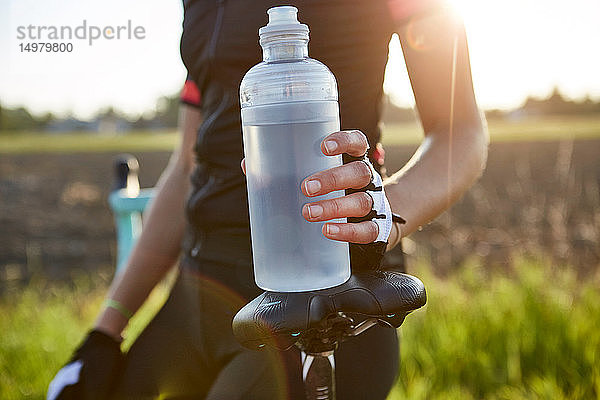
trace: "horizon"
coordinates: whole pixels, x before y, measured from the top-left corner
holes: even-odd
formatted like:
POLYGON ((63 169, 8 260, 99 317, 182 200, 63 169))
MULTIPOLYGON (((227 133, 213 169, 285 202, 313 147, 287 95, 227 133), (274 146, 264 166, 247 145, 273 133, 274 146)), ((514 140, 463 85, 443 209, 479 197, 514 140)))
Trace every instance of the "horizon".
MULTIPOLYGON (((160 115, 161 110, 157 109, 152 110, 136 115, 126 113, 109 105, 98 109, 95 113, 87 117, 83 118, 68 112, 61 115, 48 111, 37 114, 32 112, 26 106, 6 107, 0 102, 0 108, 4 108, 8 110, 16 110, 22 108, 29 112, 35 119, 42 119, 46 117, 50 114, 54 120, 59 121, 74 120, 87 123, 96 121, 108 112, 114 112, 117 117, 130 123, 134 123, 140 119, 144 119, 151 120, 160 115)), ((571 99, 566 96, 555 87, 549 94, 541 97, 533 96, 529 96, 520 103, 514 107, 502 109, 498 108, 480 108, 486 113, 495 113, 499 112, 505 116, 509 116, 513 112, 523 109, 529 101, 548 102, 556 93, 564 102, 572 102, 576 104, 583 105, 586 101, 590 100, 595 104, 600 106, 600 98, 594 100, 588 96, 575 99, 571 99)), ((414 105, 397 105, 386 92, 383 96, 387 96, 391 105, 401 110, 414 110, 414 105)), ((165 97, 172 100, 179 97, 177 92, 165 97)), ((384 113, 385 115, 385 104, 382 113, 382 121, 385 120, 384 113)), ((579 115, 586 115, 588 111, 582 111, 579 115)), ((569 113, 560 115, 571 115, 569 113)), ((158 98, 157 102, 161 101, 158 98)))
MULTIPOLYGON (((37 116, 51 113, 60 118, 71 116, 86 120, 111 107, 132 119, 153 112, 159 97, 175 95, 181 88, 186 74, 179 53, 182 16, 181 1, 146 0, 86 2, 52 0, 42 3, 31 0, 11 0, 0 4, 0 48, 7 57, 0 67, 0 105, 9 108, 24 107, 37 116), (73 53, 21 53, 18 27, 39 26, 70 26, 73 30, 86 20, 90 37, 100 35, 93 43, 75 42, 73 53), (109 40, 101 35, 114 35, 113 28, 128 24, 143 27, 145 36, 142 40, 127 39, 109 40)), ((600 53, 587 45, 600 37, 600 25, 594 21, 600 13, 600 3, 593 0, 575 0, 567 6, 557 0, 541 2, 533 0, 508 0, 500 4, 488 1, 464 0, 448 0, 464 18, 468 36, 475 90, 480 108, 506 110, 518 108, 529 97, 544 99, 557 88, 567 100, 600 99, 600 53)), ((414 102, 397 35, 391 41, 384 89, 396 106, 413 108, 414 102)))

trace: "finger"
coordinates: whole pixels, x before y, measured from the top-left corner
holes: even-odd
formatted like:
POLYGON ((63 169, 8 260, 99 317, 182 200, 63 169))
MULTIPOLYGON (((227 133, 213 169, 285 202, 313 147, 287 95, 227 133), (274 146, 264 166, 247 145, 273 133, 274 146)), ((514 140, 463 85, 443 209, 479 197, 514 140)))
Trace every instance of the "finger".
POLYGON ((309 197, 328 193, 335 190, 354 189, 359 189, 368 185, 371 180, 371 170, 363 161, 355 161, 344 165, 319 172, 310 176, 303 181, 301 187, 304 194, 309 197))
POLYGON ((378 237, 378 227, 376 223, 372 221, 364 221, 359 223, 328 223, 324 224, 322 231, 325 237, 335 240, 361 244, 365 244, 372 243, 378 237))
POLYGON ((346 196, 307 204, 302 207, 302 214, 305 219, 311 222, 324 221, 336 218, 355 217, 361 217, 366 215, 371 211, 373 204, 373 200, 371 196, 363 191, 346 196))
POLYGON ((246 168, 245 159, 244 157, 241 161, 241 168, 244 174, 245 176, 246 174, 246 168))
POLYGON ((346 153, 355 157, 361 157, 366 153, 369 147, 367 138, 360 130, 351 130, 349 131, 341 131, 330 134, 325 138, 321 144, 321 150, 326 155, 336 155, 346 153))

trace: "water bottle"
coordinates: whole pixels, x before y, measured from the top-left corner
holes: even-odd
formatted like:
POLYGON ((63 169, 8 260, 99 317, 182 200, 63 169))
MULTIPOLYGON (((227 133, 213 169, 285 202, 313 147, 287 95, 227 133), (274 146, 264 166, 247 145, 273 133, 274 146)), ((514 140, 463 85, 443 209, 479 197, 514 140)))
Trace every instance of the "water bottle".
MULTIPOLYGON (((267 11, 269 18, 268 24, 259 29, 260 44, 263 50, 263 61, 249 70, 241 81, 240 92, 241 112, 255 278, 257 285, 267 291, 290 292, 317 290, 343 284, 350 276, 348 243, 328 239, 322 235, 323 222, 307 222, 301 214, 302 206, 309 202, 344 196, 343 190, 312 198, 305 197, 301 191, 301 182, 311 174, 343 164, 341 156, 325 156, 320 149, 321 142, 328 135, 340 129, 337 87, 335 77, 324 64, 308 57, 308 26, 297 21, 297 8, 291 6, 273 7, 267 11)), ((346 222, 346 219, 336 219, 331 222, 346 222)))

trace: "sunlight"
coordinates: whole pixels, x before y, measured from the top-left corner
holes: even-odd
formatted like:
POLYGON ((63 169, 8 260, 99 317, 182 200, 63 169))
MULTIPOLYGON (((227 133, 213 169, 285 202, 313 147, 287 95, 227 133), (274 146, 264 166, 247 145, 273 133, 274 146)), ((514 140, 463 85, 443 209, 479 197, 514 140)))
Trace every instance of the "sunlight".
MULTIPOLYGON (((154 108, 157 97, 177 92, 186 76, 179 52, 182 11, 180 4, 155 0, 84 2, 73 0, 49 1, 21 0, 17 1, 0 1, 0 30, 5 29, 5 35, 0 35, 0 48, 5 49, 0 67, 0 95, 3 105, 14 107, 22 105, 39 114, 51 111, 65 116, 69 111, 81 117, 90 117, 100 108, 110 105, 128 113, 136 114, 154 108), (100 43, 93 46, 80 46, 75 54, 57 56, 37 53, 34 62, 32 56, 20 53, 15 33, 17 26, 32 24, 43 25, 51 22, 58 25, 79 24, 84 18, 99 24, 119 23, 131 19, 147 28, 148 40, 137 43, 121 42, 110 46, 100 43)), ((448 2, 464 20, 467 32, 475 91, 479 105, 484 108, 510 108, 519 106, 527 96, 547 97, 556 86, 569 99, 584 98, 587 94, 593 99, 600 99, 600 52, 592 50, 600 37, 600 25, 597 21, 600 10, 600 0, 572 0, 567 3, 561 0, 505 0, 501 2, 489 0, 443 0, 448 2)), ((398 39, 395 34, 391 43, 384 90, 397 103, 404 107, 412 106, 414 102, 398 39)))
MULTIPOLYGON (((600 66, 600 52, 589 51, 589 44, 600 35, 600 25, 592 22, 594 15, 600 15, 600 3, 596 0, 573 0, 567 8, 558 0, 548 0, 544 3, 534 0, 506 0, 500 3, 488 0, 446 0, 464 21, 468 39, 474 87, 479 105, 485 108, 495 108, 508 109, 519 105, 528 96, 547 97, 556 86, 569 98, 574 99, 589 95, 592 99, 600 98, 600 81, 596 72, 600 66)), ((414 104, 398 39, 395 35, 391 42, 384 89, 394 102, 405 107, 414 104)))
POLYGON ((472 0, 446 0, 452 9, 466 21, 469 21, 477 18, 477 6, 481 5, 482 1, 472 0))
POLYGON ((384 84, 383 84, 385 93, 390 96, 390 99, 396 104, 403 107, 414 107, 414 97, 403 57, 400 43, 398 35, 394 34, 390 42, 389 47, 388 61, 386 66, 384 84))

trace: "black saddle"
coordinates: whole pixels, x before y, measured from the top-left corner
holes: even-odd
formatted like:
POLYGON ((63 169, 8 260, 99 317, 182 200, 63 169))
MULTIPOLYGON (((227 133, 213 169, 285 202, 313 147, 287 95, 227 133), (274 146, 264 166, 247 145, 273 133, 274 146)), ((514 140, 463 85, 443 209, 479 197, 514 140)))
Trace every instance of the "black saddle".
POLYGON ((317 353, 333 350, 340 341, 349 336, 355 336, 374 325, 381 324, 396 328, 400 326, 408 313, 423 306, 426 302, 426 293, 423 283, 413 276, 391 270, 368 270, 354 273, 346 283, 332 288, 315 291, 286 293, 278 292, 264 292, 241 309, 233 319, 233 332, 237 340, 246 347, 256 349, 267 345, 282 349, 286 349, 296 344, 307 353, 317 353))

